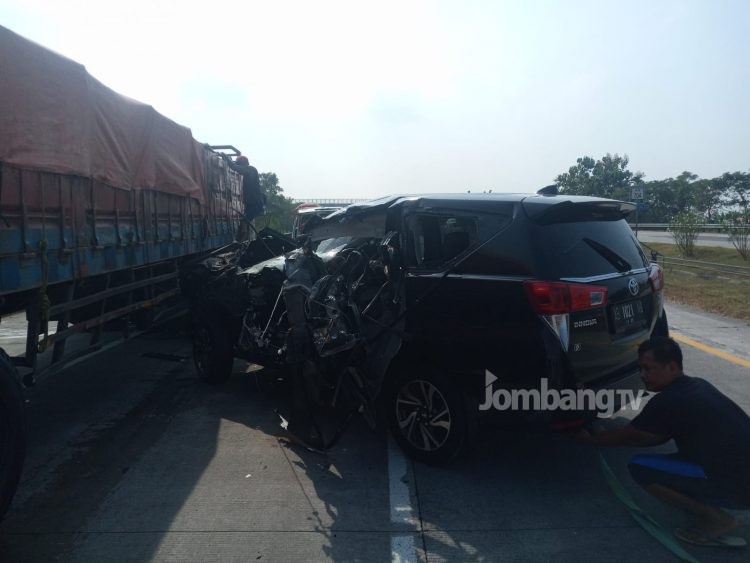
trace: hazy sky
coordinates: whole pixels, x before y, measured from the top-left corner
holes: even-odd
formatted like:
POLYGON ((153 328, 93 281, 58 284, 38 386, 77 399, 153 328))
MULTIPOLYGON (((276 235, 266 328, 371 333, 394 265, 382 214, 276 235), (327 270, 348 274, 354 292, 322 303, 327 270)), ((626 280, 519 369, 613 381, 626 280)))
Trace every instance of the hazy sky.
POLYGON ((599 158, 607 152, 630 155, 632 169, 643 171, 652 180, 689 170, 703 177, 750 168, 750 1, 498 1, 476 2, 275 0, 226 2, 146 0, 0 0, 0 24, 85 65, 89 72, 116 91, 149 104, 168 117, 191 128, 196 139, 213 144, 234 144, 247 154, 260 171, 276 171, 287 194, 297 197, 368 197, 397 192, 448 191, 532 191, 547 184, 585 154, 599 158))

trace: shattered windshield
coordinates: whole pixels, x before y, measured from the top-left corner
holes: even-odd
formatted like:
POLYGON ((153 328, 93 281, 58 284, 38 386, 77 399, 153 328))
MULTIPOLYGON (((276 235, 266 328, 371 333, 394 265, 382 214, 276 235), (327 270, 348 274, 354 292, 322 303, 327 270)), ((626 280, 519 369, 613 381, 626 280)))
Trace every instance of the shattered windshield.
POLYGON ((335 237, 323 240, 320 242, 315 250, 316 254, 320 255, 339 252, 341 250, 352 241, 354 237, 346 236, 344 237, 335 237))

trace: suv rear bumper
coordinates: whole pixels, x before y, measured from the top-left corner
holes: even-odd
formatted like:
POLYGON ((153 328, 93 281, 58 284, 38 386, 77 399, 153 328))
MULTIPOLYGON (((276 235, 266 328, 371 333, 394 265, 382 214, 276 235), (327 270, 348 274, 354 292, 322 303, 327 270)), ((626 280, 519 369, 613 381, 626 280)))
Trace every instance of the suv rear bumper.
MULTIPOLYGON (((581 426, 598 418, 605 418, 616 415, 624 409, 636 407, 638 397, 645 393, 640 376, 638 367, 635 363, 620 371, 617 375, 598 381, 593 385, 587 386, 583 389, 555 389, 558 393, 573 392, 580 398, 582 392, 586 392, 585 408, 581 409, 531 410, 515 412, 511 418, 525 426, 540 429, 562 430, 581 426), (588 398, 594 394, 594 401, 588 398), (634 399, 636 403, 632 404, 634 399)), ((496 411, 487 417, 500 423, 507 418, 507 411, 496 411)))

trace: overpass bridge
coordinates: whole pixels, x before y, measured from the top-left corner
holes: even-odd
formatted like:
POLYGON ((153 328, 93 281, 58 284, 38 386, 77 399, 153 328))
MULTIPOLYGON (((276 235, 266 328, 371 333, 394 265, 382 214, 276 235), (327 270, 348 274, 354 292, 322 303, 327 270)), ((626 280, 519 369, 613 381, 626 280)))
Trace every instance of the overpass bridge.
POLYGON ((338 198, 316 199, 297 198, 293 198, 293 201, 297 204, 302 204, 306 203, 329 206, 345 206, 357 203, 362 203, 371 200, 366 198, 357 199, 353 198, 338 198))

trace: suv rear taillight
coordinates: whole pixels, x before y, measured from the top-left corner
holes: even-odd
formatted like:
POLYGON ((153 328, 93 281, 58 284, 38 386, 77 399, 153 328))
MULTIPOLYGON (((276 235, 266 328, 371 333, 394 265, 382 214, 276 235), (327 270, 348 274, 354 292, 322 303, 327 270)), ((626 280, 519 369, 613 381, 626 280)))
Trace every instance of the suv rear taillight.
POLYGON ((649 281, 651 285, 654 292, 661 292, 664 287, 664 277, 662 267, 655 263, 651 263, 650 267, 649 276, 649 281))
POLYGON ((607 287, 573 283, 542 281, 523 281, 524 289, 532 307, 537 314, 546 315, 564 314, 576 311, 605 306, 607 298, 607 287))

